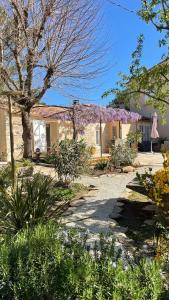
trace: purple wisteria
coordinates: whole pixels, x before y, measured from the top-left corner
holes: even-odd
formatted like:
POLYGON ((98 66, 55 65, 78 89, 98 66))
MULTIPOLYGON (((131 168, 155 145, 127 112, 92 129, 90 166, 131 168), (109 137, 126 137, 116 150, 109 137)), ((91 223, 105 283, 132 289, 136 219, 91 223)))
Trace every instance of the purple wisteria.
POLYGON ((123 123, 134 123, 138 121, 141 117, 138 113, 130 112, 124 109, 121 109, 95 105, 94 105, 77 104, 63 112, 52 115, 52 118, 55 118, 59 120, 66 121, 71 121, 73 124, 75 128, 74 128, 77 132, 82 134, 83 133, 85 128, 88 124, 101 122, 104 123, 115 121, 120 121, 123 123))
POLYGON ((134 123, 141 119, 141 117, 138 113, 132 112, 130 112, 124 109, 115 108, 107 107, 103 106, 91 105, 76 104, 73 108, 71 107, 65 111, 52 115, 52 119, 54 117, 59 120, 66 121, 71 121, 73 116, 73 112, 75 114, 76 120, 79 124, 83 124, 84 123, 86 125, 90 123, 96 123, 102 121, 103 123, 115 121, 122 121, 120 122, 125 123, 129 122, 134 123))

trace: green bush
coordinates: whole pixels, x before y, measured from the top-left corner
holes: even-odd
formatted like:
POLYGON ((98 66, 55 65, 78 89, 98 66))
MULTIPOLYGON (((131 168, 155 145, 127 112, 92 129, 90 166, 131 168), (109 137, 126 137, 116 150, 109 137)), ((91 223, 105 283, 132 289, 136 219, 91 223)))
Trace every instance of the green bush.
POLYGON ((33 225, 43 220, 47 216, 50 209, 53 203, 53 196, 51 195, 52 181, 50 177, 44 176, 40 174, 35 174, 31 180, 26 179, 18 182, 15 190, 13 190, 9 187, 7 190, 5 186, 0 186, 0 232, 6 232, 15 233, 19 230, 29 225, 33 225))
POLYGON ((12 183, 12 178, 11 165, 9 164, 5 166, 0 168, 0 187, 4 187, 2 188, 7 189, 12 183))
POLYGON ((39 225, 32 230, 25 230, 12 239, 6 239, 0 247, 0 298, 6 300, 24 300, 37 300, 48 299, 67 300, 69 299, 82 300, 154 300, 161 299, 164 287, 160 274, 160 267, 156 262, 146 261, 142 261, 137 264, 133 262, 124 265, 122 261, 115 258, 113 243, 107 243, 102 239, 100 243, 99 251, 96 250, 91 253, 86 249, 86 235, 82 234, 69 232, 59 229, 52 223, 47 225, 39 225))
POLYGON ((86 145, 83 140, 79 141, 74 140, 70 140, 64 139, 66 140, 61 141, 58 145, 54 146, 51 152, 48 157, 48 162, 52 163, 55 167, 55 169, 58 175, 59 181, 63 183, 64 185, 68 185, 76 178, 78 178, 81 173, 84 169, 86 165, 89 158, 89 152, 86 147, 86 145))
POLYGON ((23 159, 20 161, 16 162, 16 168, 25 167, 33 167, 33 162, 31 160, 27 159, 23 159))
POLYGON ((127 142, 129 145, 134 143, 137 144, 142 142, 143 137, 143 133, 141 131, 137 130, 136 132, 129 132, 127 135, 127 142))
POLYGON ((108 161, 104 159, 103 159, 99 161, 98 161, 94 167, 95 170, 105 170, 108 166, 108 161))
POLYGON ((111 162, 115 167, 126 166, 131 165, 136 157, 137 153, 135 149, 130 148, 127 143, 123 144, 120 144, 116 146, 112 146, 110 153, 111 155, 111 162))
POLYGON ((75 195, 75 194, 71 188, 57 187, 55 188, 53 188, 51 192, 54 197, 59 201, 65 200, 68 201, 72 199, 75 195))

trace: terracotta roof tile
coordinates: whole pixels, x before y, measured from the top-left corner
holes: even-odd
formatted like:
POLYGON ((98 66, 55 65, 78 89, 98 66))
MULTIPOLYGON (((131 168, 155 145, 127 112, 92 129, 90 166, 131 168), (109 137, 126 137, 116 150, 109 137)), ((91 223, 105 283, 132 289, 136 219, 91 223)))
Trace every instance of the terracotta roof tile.
POLYGON ((36 106, 32 108, 31 113, 32 116, 35 117, 48 118, 57 113, 59 113, 64 112, 69 109, 68 108, 60 106, 36 106))

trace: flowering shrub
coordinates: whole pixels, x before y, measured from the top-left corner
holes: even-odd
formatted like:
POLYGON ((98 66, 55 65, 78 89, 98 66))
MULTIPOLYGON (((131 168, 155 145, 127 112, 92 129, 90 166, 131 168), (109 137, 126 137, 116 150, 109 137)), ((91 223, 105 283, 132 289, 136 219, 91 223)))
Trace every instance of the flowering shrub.
POLYGON ((79 177, 80 173, 82 172, 86 165, 88 161, 89 157, 89 151, 87 150, 85 142, 82 139, 81 141, 71 140, 66 139, 62 141, 58 144, 59 145, 54 146, 50 153, 48 157, 48 161, 53 164, 58 175, 59 181, 65 185, 69 185, 74 179, 79 177))
POLYGON ((129 147, 128 143, 121 145, 120 144, 116 146, 112 146, 110 153, 111 155, 111 162, 115 167, 126 166, 131 165, 136 157, 136 150, 133 149, 129 147))
POLYGON ((141 185, 142 183, 147 191, 149 197, 157 204, 159 211, 159 212, 165 220, 169 220, 169 166, 165 168, 161 169, 158 171, 153 175, 150 173, 146 173, 142 175, 138 175, 141 185))
POLYGON ((164 167, 169 167, 169 151, 167 151, 165 157, 164 164, 163 162, 164 167))

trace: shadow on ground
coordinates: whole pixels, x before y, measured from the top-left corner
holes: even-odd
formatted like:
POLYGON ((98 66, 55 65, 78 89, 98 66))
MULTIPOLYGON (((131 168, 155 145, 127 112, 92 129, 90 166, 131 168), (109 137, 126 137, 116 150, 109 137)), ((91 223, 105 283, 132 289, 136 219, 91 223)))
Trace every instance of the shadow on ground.
POLYGON ((152 205, 152 202, 148 202, 132 201, 128 199, 124 198, 122 198, 118 199, 118 201, 124 204, 123 209, 118 219, 116 219, 120 226, 129 228, 126 234, 129 238, 132 238, 135 244, 140 247, 141 246, 148 240, 154 240, 155 228, 153 224, 151 224, 150 225, 143 223, 148 220, 153 223, 154 216, 154 212, 144 210, 144 208, 148 205, 152 205))

